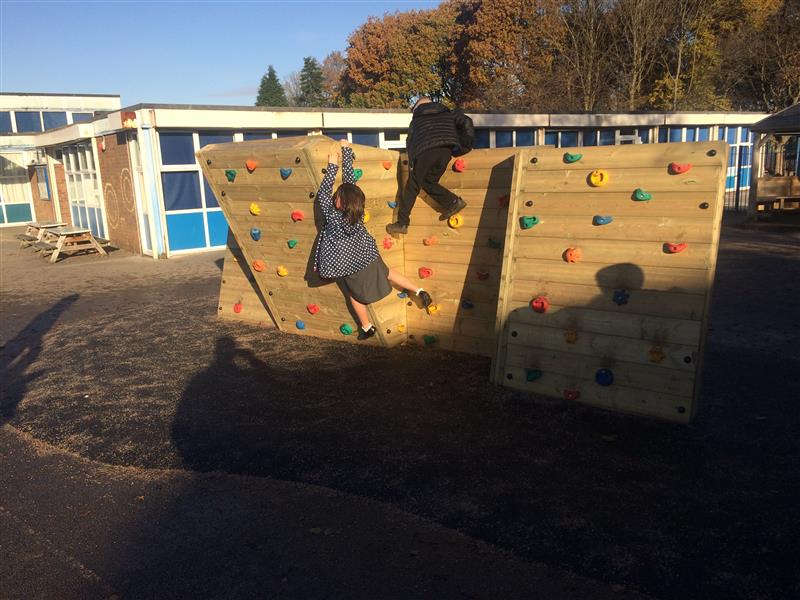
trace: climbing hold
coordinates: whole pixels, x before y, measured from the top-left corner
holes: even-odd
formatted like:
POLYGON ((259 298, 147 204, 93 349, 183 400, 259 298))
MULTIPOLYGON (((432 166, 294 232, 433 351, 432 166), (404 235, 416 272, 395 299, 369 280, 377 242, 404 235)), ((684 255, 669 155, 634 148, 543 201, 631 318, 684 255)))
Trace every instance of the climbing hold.
POLYGON ((661 346, 657 345, 653 345, 649 351, 649 358, 650 362, 658 364, 662 362, 666 357, 661 346))
POLYGON ((613 221, 613 217, 609 216, 595 215, 592 221, 593 225, 598 226, 607 225, 613 221))
POLYGON ((383 160, 382 165, 385 170, 388 170, 392 168, 393 162, 391 161, 384 161, 383 160))
POLYGON ((280 174, 282 179, 284 180, 288 179, 291 175, 293 171, 291 168, 280 168, 280 174))
POLYGON ((598 169, 591 172, 589 176, 589 182, 592 186, 597 187, 605 186, 608 182, 609 177, 606 171, 598 169))
POLYGON ((466 299, 462 299, 461 303, 461 307, 468 310, 474 308, 474 303, 471 301, 466 299))
POLYGON ((394 246, 394 241, 392 237, 387 235, 383 240, 382 244, 384 249, 390 249, 394 246))
POLYGON ((230 169, 224 171, 225 175, 228 182, 232 183, 235 181, 236 175, 237 174, 236 170, 230 169))
POLYGON ((545 296, 537 296, 531 300, 530 305, 534 312, 541 313, 545 313, 551 305, 545 296))
POLYGON ((508 195, 499 196, 497 200, 500 207, 508 207, 510 202, 510 196, 508 195))
POLYGON ((320 308, 318 305, 314 304, 308 304, 306 307, 307 311, 312 315, 316 314, 319 312, 320 308))
POLYGON ((484 281, 488 279, 490 274, 489 273, 489 272, 478 270, 480 271, 476 271, 476 275, 478 279, 479 280, 484 281))
POLYGON ((521 229, 525 230, 531 228, 539 223, 539 218, 536 216, 522 216, 519 220, 521 229))
POLYGON ((663 247, 665 253, 672 254, 680 253, 684 251, 688 247, 688 243, 665 243, 663 247))
POLYGON ((640 188, 638 188, 634 191, 633 198, 636 201, 648 201, 652 199, 652 194, 649 193, 640 188))
POLYGON ((526 381, 531 382, 535 381, 539 379, 543 376, 543 372, 539 369, 525 368, 526 377, 526 381))
POLYGON ((253 260, 252 266, 255 271, 260 272, 265 271, 263 270, 267 267, 266 266, 263 260, 258 259, 254 261, 253 260))
POLYGON ((489 238, 487 242, 488 247, 495 249, 502 249, 503 245, 503 243, 492 238, 489 238))
POLYGON ((238 302, 233 305, 233 309, 234 313, 238 314, 242 312, 243 308, 242 302, 238 302))
POLYGON ((359 168, 355 168, 357 169, 353 169, 353 176, 355 181, 357 181, 362 178, 363 174, 363 170, 359 168))
POLYGON ((430 314, 435 314, 439 312, 440 308, 438 304, 430 304, 426 309, 427 313, 430 314))
POLYGON ((426 279, 431 277, 433 273, 432 269, 428 267, 420 267, 418 270, 418 274, 421 279, 426 279))
POLYGON ((293 249, 297 246, 298 242, 297 240, 292 239, 287 241, 287 245, 289 249, 293 249))
POLYGON ((614 380, 614 376, 612 371, 606 368, 602 368, 597 371, 595 375, 595 379, 598 384, 602 386, 610 386, 614 380))
POLYGON ((256 216, 260 215, 261 211, 260 206, 256 203, 254 202, 250 204, 249 210, 252 215, 256 216))
POLYGON ((363 216, 363 222, 364 224, 368 223, 371 218, 371 215, 369 211, 365 210, 363 216))
POLYGON ((259 228, 253 227, 250 231, 251 238, 255 241, 259 241, 261 237, 261 231, 259 228))
POLYGON ((403 299, 407 298, 409 296, 408 291, 404 290, 397 294, 397 297, 403 299))
POLYGON ((395 328, 398 332, 403 333, 406 331, 406 325, 404 324, 398 324, 395 328))
POLYGON ((630 293, 624 289, 614 290, 612 299, 614 303, 620 306, 627 304, 630 297, 630 293))
POLYGON ((281 277, 285 277, 289 274, 288 270, 285 266, 281 265, 277 267, 276 271, 277 275, 281 277))
POLYGON ((577 400, 580 396, 580 391, 575 389, 566 389, 563 391, 564 399, 569 401, 573 401, 577 400))
POLYGON ((448 220, 448 224, 451 228, 456 229, 462 226, 464 222, 463 216, 460 214, 449 216, 448 220))
POLYGON ((582 252, 580 248, 570 247, 565 250, 564 255, 564 260, 569 263, 574 263, 579 262, 582 258, 582 252))
POLYGON ((566 330, 564 335, 566 343, 573 344, 577 343, 578 337, 578 331, 574 328, 570 328, 566 330))
POLYGON ((339 330, 343 335, 348 336, 352 334, 354 330, 352 326, 346 323, 344 324, 340 325, 339 330))
POLYGON ((425 335, 424 334, 423 339, 425 345, 432 345, 436 343, 438 338, 434 335, 425 335))
POLYGON ((396 201, 387 201, 387 204, 389 208, 393 209, 397 208, 398 204, 396 201))
POLYGON ((566 152, 563 156, 563 161, 568 164, 577 162, 584 156, 580 153, 572 153, 566 152))
POLYGON ((693 166, 689 163, 677 163, 673 162, 669 164, 669 172, 674 175, 677 174, 682 174, 688 172, 693 166))
POLYGON ((454 161, 453 168, 453 170, 457 172, 461 172, 465 171, 467 165, 465 160, 461 158, 459 158, 454 161))
POLYGON ((302 221, 304 218, 304 213, 300 210, 296 210, 292 211, 290 216, 291 216, 292 221, 295 222, 302 221))
POLYGON ((432 246, 438 243, 438 239, 436 235, 432 235, 428 237, 423 239, 422 241, 424 246, 432 246))
POLYGON ((248 172, 252 173, 258 166, 258 162, 256 160, 252 159, 248 159, 245 163, 246 169, 247 167, 248 172))
POLYGON ((305 329, 305 325, 304 321, 300 320, 297 320, 295 323, 296 328, 300 330, 304 330, 305 329))

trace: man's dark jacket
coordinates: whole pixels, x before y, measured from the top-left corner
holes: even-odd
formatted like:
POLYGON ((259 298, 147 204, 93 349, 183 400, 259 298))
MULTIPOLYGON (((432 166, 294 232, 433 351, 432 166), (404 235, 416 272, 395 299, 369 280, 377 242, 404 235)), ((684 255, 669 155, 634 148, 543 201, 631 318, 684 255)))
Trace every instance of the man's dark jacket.
POLYGON ((474 137, 474 130, 471 120, 459 109, 451 110, 437 102, 430 102, 419 105, 414 111, 408 134, 406 147, 411 164, 422 153, 431 149, 444 147, 449 149, 455 157, 470 151, 471 147, 463 147, 459 133, 465 134, 465 138, 471 141, 474 137))

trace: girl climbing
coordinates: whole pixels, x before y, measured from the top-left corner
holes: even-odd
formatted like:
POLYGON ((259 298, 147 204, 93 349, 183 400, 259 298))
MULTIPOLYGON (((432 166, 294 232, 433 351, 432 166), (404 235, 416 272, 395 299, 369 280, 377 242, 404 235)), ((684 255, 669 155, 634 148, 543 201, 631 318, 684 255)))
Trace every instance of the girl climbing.
POLYGON ((401 290, 413 291, 425 309, 433 303, 430 294, 393 269, 389 269, 379 254, 374 238, 367 232, 363 222, 365 202, 364 192, 356 185, 353 169, 353 151, 346 140, 341 140, 341 150, 343 182, 333 194, 333 185, 338 169, 340 155, 337 147, 333 147, 329 153, 326 172, 317 195, 317 200, 325 218, 325 223, 319 236, 315 260, 315 268, 321 277, 336 280, 346 293, 360 324, 358 339, 365 340, 376 334, 376 328, 370 322, 367 305, 380 300, 391 293, 392 285, 401 290))

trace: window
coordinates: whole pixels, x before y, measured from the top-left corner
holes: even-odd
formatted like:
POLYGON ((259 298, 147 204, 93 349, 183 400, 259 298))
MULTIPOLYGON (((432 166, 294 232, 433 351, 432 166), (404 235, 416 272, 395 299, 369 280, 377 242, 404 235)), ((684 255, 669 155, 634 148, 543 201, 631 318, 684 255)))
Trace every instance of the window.
POLYGON ((487 129, 475 129, 475 137, 473 145, 474 148, 490 148, 489 138, 489 134, 491 132, 487 129))
POLYGON ((726 137, 728 144, 737 144, 737 127, 728 127, 726 137))
POLYGON ((277 137, 280 138, 290 137, 303 136, 307 136, 308 132, 304 130, 287 130, 285 131, 277 131, 277 137))
POLYGON ((72 112, 73 123, 87 122, 91 120, 94 114, 91 113, 80 113, 72 112))
POLYGON ((40 112, 26 111, 16 111, 15 115, 17 130, 18 133, 42 132, 40 116, 40 112))
POLYGON ((322 130, 322 134, 335 140, 348 140, 348 132, 339 130, 322 130))
POLYGON ((194 149, 192 133, 188 132, 159 132, 159 136, 161 152, 162 164, 167 165, 176 165, 195 164, 194 149))
POLYGON ((162 182, 164 197, 165 211, 201 209, 201 199, 198 174, 195 170, 186 172, 162 172, 162 182))
POLYGON ((379 134, 376 132, 363 131, 361 132, 352 132, 352 142, 355 144, 368 145, 366 146, 379 147, 379 134))
POLYGON ((386 130, 384 133, 384 141, 401 141, 401 135, 404 135, 406 132, 402 130, 386 130))
POLYGON ((545 145, 550 146, 558 146, 558 132, 550 131, 545 131, 545 145))
POLYGON ((637 130, 637 132, 642 143, 646 144, 649 143, 649 129, 645 128, 641 128, 637 130))
POLYGON ((710 128, 708 127, 700 127, 698 130, 698 141, 708 141, 710 138, 710 128))
POLYGON ((11 133, 12 129, 11 116, 9 111, 0 111, 0 133, 11 133))
POLYGON ((215 208, 219 206, 218 202, 210 186, 205 178, 203 178, 205 195, 205 203, 207 208, 215 208))
POLYGON ((578 146, 578 138, 577 131, 563 131, 560 135, 560 147, 574 147, 578 146))
POLYGON ((696 137, 696 130, 694 127, 690 127, 686 129, 686 142, 694 142, 696 137))
POLYGON ((675 128, 673 127, 669 129, 669 142, 682 142, 682 128, 675 128))
POLYGON ((268 139, 272 139, 272 132, 244 132, 243 137, 243 141, 248 141, 268 139))
POLYGON ((495 147, 499 148, 512 147, 513 145, 513 132, 510 130, 497 130, 495 134, 495 147))
POLYGON ((535 130, 531 129, 525 129, 521 130, 516 130, 516 146, 531 146, 535 145, 535 130))
POLYGON ((668 131, 666 127, 659 127, 658 132, 658 142, 661 143, 666 143, 667 141, 668 131))
POLYGON ((615 130, 611 129, 604 129, 600 130, 599 137, 599 145, 614 145, 615 141, 615 130))
POLYGON ((66 112, 51 112, 45 111, 43 113, 44 129, 47 130, 65 126, 67 123, 67 117, 66 112))
POLYGON ((583 146, 597 146, 597 141, 598 131, 595 129, 587 129, 583 131, 583 146))
POLYGON ((37 166, 35 168, 39 197, 40 200, 50 200, 51 198, 50 184, 47 166, 37 166))
POLYGON ((199 132, 199 144, 200 148, 210 144, 229 143, 233 141, 233 132, 199 132))
POLYGON ((740 143, 748 143, 749 131, 750 130, 746 127, 742 127, 741 129, 740 136, 740 143))

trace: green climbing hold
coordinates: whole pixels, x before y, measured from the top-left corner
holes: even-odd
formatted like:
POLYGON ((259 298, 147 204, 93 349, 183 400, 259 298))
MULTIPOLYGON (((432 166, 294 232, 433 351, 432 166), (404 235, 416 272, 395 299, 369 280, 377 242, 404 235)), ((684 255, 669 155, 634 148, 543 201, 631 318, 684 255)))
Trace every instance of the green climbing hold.
POLYGON ((634 192, 634 200, 639 201, 648 201, 652 199, 652 194, 648 193, 641 188, 637 188, 634 192))
POLYGON ((434 335, 424 335, 423 338, 424 344, 429 346, 436 343, 438 338, 434 335))
POLYGON ((523 229, 529 229, 538 224, 540 219, 536 216, 521 216, 520 219, 520 227, 523 229))
POLYGON ((295 248, 298 242, 296 241, 298 240, 291 239, 293 240, 288 240, 287 243, 288 247, 291 249, 295 248))
POLYGON ((346 336, 348 336, 352 334, 354 330, 353 329, 351 325, 345 323, 341 325, 339 329, 342 334, 346 336))
POLYGON ((580 153, 571 153, 567 152, 563 155, 563 159, 565 163, 574 163, 580 160, 584 156, 580 153))
POLYGON ((363 170, 359 168, 357 168, 353 170, 353 176, 355 181, 358 181, 363 175, 363 170))
POLYGON ((539 369, 526 369, 526 381, 531 382, 535 381, 539 379, 543 376, 543 372, 539 369))
POLYGON ((237 171, 232 169, 227 169, 229 170, 225 170, 225 175, 228 182, 232 183, 234 182, 236 177, 237 171))

